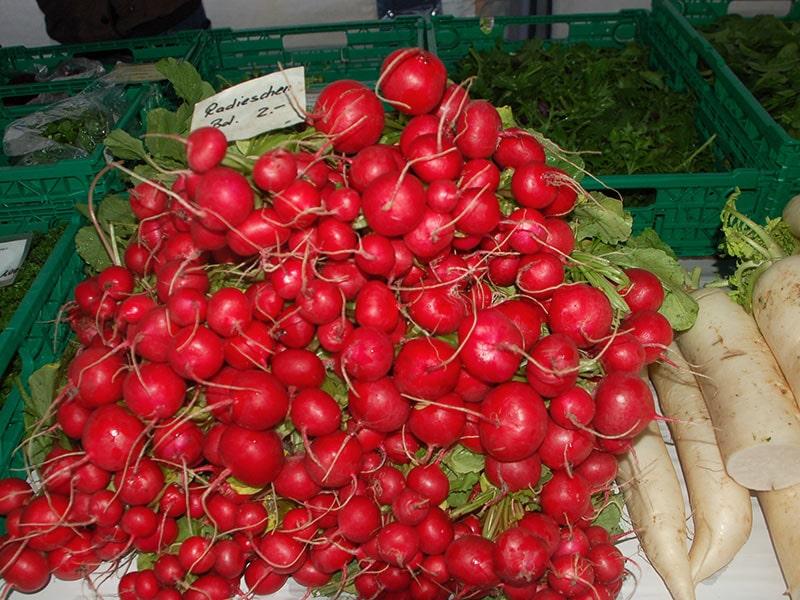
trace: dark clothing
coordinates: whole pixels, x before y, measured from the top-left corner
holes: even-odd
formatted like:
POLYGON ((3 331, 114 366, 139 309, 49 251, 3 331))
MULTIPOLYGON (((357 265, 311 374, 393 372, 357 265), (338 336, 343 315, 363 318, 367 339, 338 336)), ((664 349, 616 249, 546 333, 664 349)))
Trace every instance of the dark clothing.
POLYGON ((50 37, 62 43, 78 43, 157 35, 157 34, 176 29, 185 23, 198 28, 207 28, 210 24, 205 17, 201 0, 36 0, 44 15, 47 32, 50 37))

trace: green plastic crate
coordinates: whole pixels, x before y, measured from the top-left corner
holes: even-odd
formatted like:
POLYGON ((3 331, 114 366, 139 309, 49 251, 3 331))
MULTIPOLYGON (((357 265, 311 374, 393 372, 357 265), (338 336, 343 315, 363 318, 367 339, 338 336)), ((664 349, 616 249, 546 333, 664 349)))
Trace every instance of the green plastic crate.
POLYGON ((759 219, 777 212, 785 199, 786 190, 773 163, 759 164, 746 159, 747 150, 740 148, 741 137, 728 131, 717 99, 707 87, 697 89, 687 85, 683 77, 684 62, 676 59, 670 37, 646 10, 624 10, 616 13, 480 18, 458 18, 447 16, 435 16, 430 19, 427 40, 428 48, 436 53, 450 70, 472 49, 490 49, 499 44, 510 53, 522 46, 530 30, 537 26, 551 26, 554 33, 551 43, 568 44, 584 43, 597 47, 619 47, 634 41, 650 49, 652 65, 665 73, 668 86, 677 90, 691 89, 697 98, 696 126, 704 138, 716 133, 715 152, 720 172, 712 173, 641 174, 632 175, 595 174, 600 181, 587 178, 582 182, 587 190, 600 190, 611 187, 623 195, 654 191, 654 201, 648 205, 629 208, 634 216, 634 231, 652 226, 682 256, 706 256, 715 254, 720 240, 720 212, 728 195, 738 187, 742 192, 738 205, 749 214, 759 219))
MULTIPOLYGON (((57 322, 62 307, 71 297, 74 286, 84 277, 83 264, 75 249, 75 235, 83 223, 81 218, 75 213, 62 235, 7 326, 0 334, 0 374, 5 374, 15 356, 19 356, 21 360, 20 381, 27 391, 27 378, 37 369, 47 363, 59 360, 65 349, 71 334, 69 326, 63 321, 57 322)), ((18 387, 14 386, 0 409, 0 477, 19 476, 24 465, 22 453, 15 451, 24 434, 23 401, 18 387)), ((24 231, 44 231, 50 224, 37 220, 0 225, 0 233, 7 234, 24 231)))
POLYGON ((75 92, 81 89, 94 78, 74 78, 45 82, 28 82, 12 84, 12 78, 17 74, 28 73, 33 75, 38 67, 54 68, 64 61, 74 57, 84 57, 102 62, 109 72, 118 61, 134 64, 153 62, 169 57, 188 60, 194 64, 198 56, 206 34, 204 31, 182 31, 171 34, 149 37, 80 44, 55 45, 31 48, 16 46, 0 48, 0 96, 8 94, 35 96, 44 85, 51 91, 75 92))
MULTIPOLYGON (((718 106, 717 123, 727 129, 726 136, 736 140, 740 161, 766 169, 777 169, 785 187, 800 191, 800 141, 791 137, 767 112, 730 69, 720 55, 681 13, 682 8, 687 10, 696 24, 708 24, 727 12, 728 2, 681 2, 679 7, 671 0, 653 0, 652 7, 653 20, 671 40, 670 59, 676 66, 681 84, 699 92, 712 95, 718 106), (799 181, 796 187, 790 182, 799 181)), ((800 4, 795 3, 792 9, 792 17, 800 18, 800 4)))
MULTIPOLYGON (((692 25, 699 26, 709 25, 714 23, 722 17, 732 12, 737 12, 731 10, 731 0, 673 0, 681 13, 692 25)), ((800 20, 800 1, 794 0, 789 6, 788 13, 783 17, 789 20, 800 20)), ((758 3, 751 3, 750 7, 758 7, 758 3)))
MULTIPOLYGON (((105 166, 104 147, 101 143, 87 158, 67 160, 45 165, 23 166, 11 166, 5 156, 0 153, 0 227, 30 219, 46 222, 55 217, 67 220, 74 211, 74 204, 85 201, 94 176, 105 166)), ((125 92, 127 108, 115 126, 135 131, 140 127, 141 112, 151 97, 152 86, 128 86, 125 92)), ((4 131, 6 127, 12 120, 41 109, 43 105, 23 105, 0 113, 0 131, 4 131)), ((95 191, 98 198, 120 185, 120 178, 115 174, 102 180, 95 191)))
POLYGON ((393 19, 335 23, 237 31, 215 29, 211 33, 211 40, 202 53, 199 66, 201 74, 217 88, 239 83, 248 79, 268 74, 279 69, 279 64, 286 68, 301 66, 306 68, 307 87, 312 93, 331 81, 342 79, 352 79, 372 85, 377 78, 383 59, 396 48, 416 46, 425 47, 425 20, 419 17, 403 16, 393 19))

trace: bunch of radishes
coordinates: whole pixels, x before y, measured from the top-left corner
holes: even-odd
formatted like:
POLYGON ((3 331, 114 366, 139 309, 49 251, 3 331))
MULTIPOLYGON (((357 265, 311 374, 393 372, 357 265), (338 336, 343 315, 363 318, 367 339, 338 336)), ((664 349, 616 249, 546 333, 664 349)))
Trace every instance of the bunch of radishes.
POLYGON ((438 58, 420 49, 399 49, 385 60, 376 93, 355 81, 336 81, 322 92, 308 121, 323 142, 315 151, 275 149, 233 168, 221 165, 229 149, 223 132, 212 128, 195 130, 186 142, 188 168, 169 186, 143 181, 130 191, 130 206, 141 223, 118 264, 77 285, 68 318, 82 346, 66 371, 66 384, 53 403, 57 424, 36 436, 60 435, 38 471, 37 491, 20 478, 0 481, 0 509, 8 527, 0 551, 2 575, 12 588, 28 593, 45 586, 51 574, 62 579, 88 578, 104 560, 121 564, 131 551, 145 557, 118 584, 121 599, 228 598, 243 594, 270 594, 291 578, 308 588, 354 591, 362 598, 430 600, 504 595, 509 599, 614 599, 621 586, 626 563, 603 528, 591 525, 608 496, 616 473, 616 458, 654 416, 653 399, 639 371, 660 357, 673 336, 669 322, 657 312, 665 293, 653 273, 631 268, 623 294, 631 312, 614 311, 603 290, 565 278, 575 240, 566 217, 576 203, 578 187, 563 171, 547 165, 542 144, 522 129, 503 129, 497 109, 448 81, 438 58), (449 462, 458 451, 484 464, 464 502, 449 502, 452 487, 462 477, 449 462), (407 117, 398 144, 379 144, 385 125, 382 99, 407 117), (501 188, 501 170, 512 177, 501 188))

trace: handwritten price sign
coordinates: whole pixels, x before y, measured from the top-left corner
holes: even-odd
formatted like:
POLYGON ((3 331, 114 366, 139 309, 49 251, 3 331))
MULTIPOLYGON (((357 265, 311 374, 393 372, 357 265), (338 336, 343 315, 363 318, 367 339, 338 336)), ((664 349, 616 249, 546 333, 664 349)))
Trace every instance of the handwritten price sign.
POLYGON ((302 122, 304 118, 300 111, 306 109, 306 97, 304 67, 296 67, 248 81, 232 87, 196 104, 194 108, 191 130, 206 126, 217 127, 224 132, 228 140, 246 139, 265 132, 290 126, 302 122))

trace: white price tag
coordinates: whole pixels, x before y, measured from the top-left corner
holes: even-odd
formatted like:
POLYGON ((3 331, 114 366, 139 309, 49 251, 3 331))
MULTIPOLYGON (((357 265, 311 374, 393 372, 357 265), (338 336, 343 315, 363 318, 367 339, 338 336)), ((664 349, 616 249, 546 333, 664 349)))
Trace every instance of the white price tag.
POLYGON ((200 102, 195 105, 191 126, 192 130, 205 126, 213 126, 222 130, 229 141, 246 139, 271 130, 282 128, 302 122, 306 118, 298 111, 305 110, 306 102, 304 67, 295 67, 238 84, 200 102))
POLYGON ((0 238, 0 287, 4 287, 13 283, 22 264, 27 255, 32 235, 28 234, 23 237, 7 238, 0 238))

